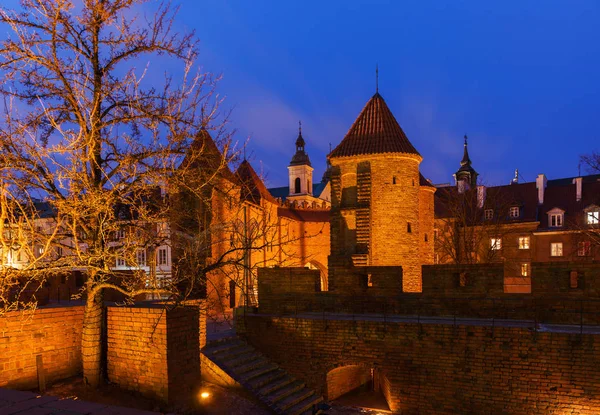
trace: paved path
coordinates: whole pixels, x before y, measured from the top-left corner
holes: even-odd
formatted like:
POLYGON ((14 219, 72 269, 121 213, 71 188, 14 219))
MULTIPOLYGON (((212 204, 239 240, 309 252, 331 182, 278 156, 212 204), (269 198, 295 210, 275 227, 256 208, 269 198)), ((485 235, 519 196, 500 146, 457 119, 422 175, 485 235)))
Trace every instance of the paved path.
POLYGON ((14 414, 25 415, 116 415, 156 415, 157 413, 153 412, 121 407, 112 406, 96 403, 70 399, 64 399, 52 396, 45 396, 30 392, 19 391, 7 389, 0 389, 0 415, 10 415, 14 414))

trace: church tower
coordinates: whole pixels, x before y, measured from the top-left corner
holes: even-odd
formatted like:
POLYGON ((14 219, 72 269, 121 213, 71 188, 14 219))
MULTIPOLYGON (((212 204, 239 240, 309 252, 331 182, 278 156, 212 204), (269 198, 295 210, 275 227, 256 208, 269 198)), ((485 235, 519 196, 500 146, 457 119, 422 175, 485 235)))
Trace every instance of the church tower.
POLYGON ((302 135, 301 122, 299 122, 299 133, 295 143, 296 147, 296 152, 292 158, 290 165, 288 166, 289 178, 289 196, 293 197, 301 195, 304 196, 312 196, 313 180, 312 181, 313 169, 308 155, 305 151, 305 141, 302 135))
POLYGON ((332 270, 343 265, 357 267, 402 266, 402 287, 404 291, 421 291, 421 265, 433 262, 433 196, 435 189, 421 175, 419 169, 422 157, 410 142, 378 91, 367 103, 343 140, 328 156, 332 169, 331 178, 332 194, 330 276, 330 289, 344 289, 345 285, 351 286, 353 282, 332 270))
POLYGON ((462 193, 470 188, 476 188, 477 184, 477 180, 478 174, 471 165, 471 161, 469 157, 468 151, 467 140, 467 136, 465 133, 464 140, 464 149, 463 158, 460 163, 461 166, 458 170, 454 175, 457 187, 458 187, 459 193, 462 193))

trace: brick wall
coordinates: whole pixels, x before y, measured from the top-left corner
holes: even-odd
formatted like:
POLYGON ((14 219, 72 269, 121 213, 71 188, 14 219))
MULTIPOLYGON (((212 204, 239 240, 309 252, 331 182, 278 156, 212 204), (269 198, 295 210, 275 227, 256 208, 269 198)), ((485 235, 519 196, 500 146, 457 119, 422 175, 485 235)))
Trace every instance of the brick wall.
POLYGON ((152 306, 108 307, 108 376, 110 381, 126 389, 138 392, 152 398, 171 403, 193 396, 193 391, 197 386, 201 374, 199 357, 200 339, 199 331, 200 311, 198 307, 189 306, 181 307, 170 310, 160 305, 152 306))
POLYGON ((502 295, 504 292, 504 270, 502 264, 476 264, 472 265, 463 264, 459 265, 433 265, 423 266, 423 295, 454 296, 473 296, 477 295, 494 296, 502 295))
POLYGON ((6 387, 18 389, 32 389, 38 387, 36 356, 41 354, 47 383, 51 383, 80 373, 82 368, 81 359, 81 336, 83 316, 83 306, 73 306, 71 307, 54 307, 40 308, 30 315, 25 315, 19 312, 11 312, 0 317, 0 387, 6 387))
POLYGON ((298 294, 315 294, 320 288, 320 271, 302 267, 288 268, 259 268, 258 275, 259 305, 264 312, 269 312, 281 309, 291 310, 293 305, 288 302, 281 302, 282 295, 292 297, 298 294))
POLYGON ((558 262, 532 263, 532 293, 535 295, 559 295, 571 297, 590 298, 600 299, 600 261, 592 261, 588 262, 576 261, 558 262), (577 273, 573 276, 577 281, 577 287, 571 287, 571 271, 577 273))
POLYGON ((600 408, 600 335, 533 332, 522 328, 397 323, 366 321, 301 319, 260 316, 247 316, 245 335, 252 344, 291 373, 321 393, 326 393, 326 374, 337 367, 358 364, 383 370, 389 382, 387 387, 383 381, 382 389, 392 410, 404 414, 440 414, 459 413, 482 414, 598 414, 600 408))
POLYGON ((327 400, 333 400, 368 383, 371 379, 371 368, 357 365, 351 365, 333 369, 327 374, 326 385, 326 391, 325 396, 327 400))

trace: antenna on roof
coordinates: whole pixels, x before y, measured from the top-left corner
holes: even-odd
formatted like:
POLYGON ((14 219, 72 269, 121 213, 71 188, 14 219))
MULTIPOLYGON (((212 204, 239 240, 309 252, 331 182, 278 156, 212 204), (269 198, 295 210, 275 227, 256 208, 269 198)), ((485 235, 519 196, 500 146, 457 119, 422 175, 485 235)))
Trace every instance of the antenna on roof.
POLYGON ((379 78, 378 64, 376 64, 376 93, 378 93, 378 76, 379 78))

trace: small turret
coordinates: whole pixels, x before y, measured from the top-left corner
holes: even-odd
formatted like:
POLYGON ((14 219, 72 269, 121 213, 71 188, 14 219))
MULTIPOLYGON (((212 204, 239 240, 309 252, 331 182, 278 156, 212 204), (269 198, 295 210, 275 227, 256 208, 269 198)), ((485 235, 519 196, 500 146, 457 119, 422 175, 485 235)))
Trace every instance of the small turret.
POLYGON ((464 140, 464 150, 463 157, 460 163, 461 166, 455 174, 456 185, 457 185, 461 193, 468 188, 475 188, 477 185, 477 180, 478 174, 472 166, 468 151, 467 135, 465 133, 464 140))
POLYGON ((302 135, 302 129, 301 122, 299 122, 299 133, 295 143, 296 147, 296 151, 288 167, 289 177, 289 194, 290 196, 302 194, 307 195, 312 195, 312 175, 313 169, 308 155, 305 151, 305 141, 302 135))

